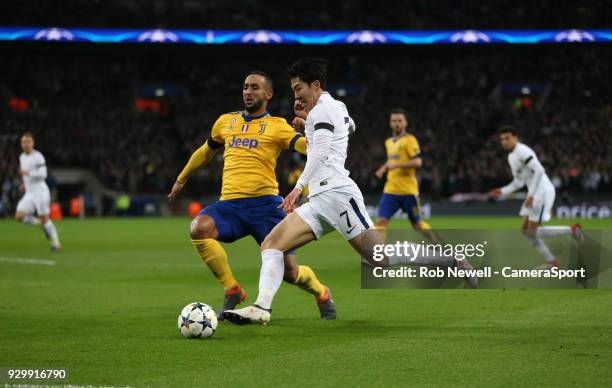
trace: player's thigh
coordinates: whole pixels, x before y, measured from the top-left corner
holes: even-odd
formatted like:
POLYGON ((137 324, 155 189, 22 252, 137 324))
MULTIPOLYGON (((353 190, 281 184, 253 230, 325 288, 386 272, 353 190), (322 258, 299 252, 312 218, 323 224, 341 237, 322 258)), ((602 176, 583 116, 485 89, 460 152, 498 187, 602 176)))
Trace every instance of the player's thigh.
POLYGON ((542 217, 539 223, 549 222, 552 216, 552 210, 555 200, 556 193, 554 189, 551 189, 544 192, 542 196, 541 201, 543 205, 543 210, 542 217))
POLYGON ((377 217, 379 221, 382 219, 386 219, 388 224, 388 220, 390 220, 400 207, 400 203, 397 200, 396 196, 384 193, 383 193, 378 206, 377 217))
POLYGON ((280 223, 276 225, 263 241, 261 245, 261 250, 270 249, 274 249, 286 252, 298 248, 315 239, 315 235, 309 225, 295 212, 293 212, 283 219, 280 223))
POLYGON ((21 217, 22 217, 29 214, 33 214, 36 210, 33 198, 31 194, 27 193, 19 200, 19 201, 17 205, 16 212, 16 217, 18 213, 21 217))
POLYGON ((40 217, 48 216, 50 213, 50 194, 47 192, 42 192, 33 196, 33 201, 36 213, 40 217))
POLYGON ((551 212, 554 201, 554 194, 552 197, 546 194, 549 193, 538 193, 534 198, 532 205, 528 210, 527 216, 530 224, 535 224, 533 223, 541 224, 544 222, 549 221, 551 217, 551 212))
MULTIPOLYGON (((261 246, 267 236, 287 215, 283 209, 279 207, 282 203, 282 198, 279 196, 271 196, 254 199, 255 206, 250 206, 243 212, 241 212, 240 217, 248 232, 257 242, 261 246)), ((291 250, 284 253, 290 255, 294 255, 295 251, 291 250)))
POLYGON ((414 195, 405 195, 400 198, 401 204, 401 208, 407 215, 412 225, 419 228, 421 213, 420 204, 418 196, 414 195))
POLYGON ((362 196, 359 190, 355 188, 348 187, 337 190, 332 190, 321 195, 321 199, 320 203, 315 203, 322 217, 337 230, 342 234, 344 238, 348 241, 359 235, 373 226, 373 222, 370 218, 362 196))

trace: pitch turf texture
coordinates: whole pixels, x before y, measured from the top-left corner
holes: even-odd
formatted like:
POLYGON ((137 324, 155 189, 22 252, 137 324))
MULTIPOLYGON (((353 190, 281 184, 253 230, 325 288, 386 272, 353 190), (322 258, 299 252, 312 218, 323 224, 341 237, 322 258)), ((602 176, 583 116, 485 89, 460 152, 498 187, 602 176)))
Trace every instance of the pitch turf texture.
MULTIPOLYGON (((8 221, 0 222, 0 314, 0 367, 69 367, 71 377, 63 382, 34 382, 44 384, 159 386, 432 386, 553 386, 570 385, 612 386, 612 290, 361 290, 358 258, 336 232, 299 250, 297 259, 313 267, 323 282, 331 285, 339 314, 337 322, 320 321, 313 298, 295 287, 283 285, 275 300, 273 319, 269 326, 236 327, 222 322, 212 340, 186 340, 179 335, 175 321, 180 310, 187 303, 198 300, 218 308, 222 300, 222 289, 192 249, 187 233, 189 219, 135 219, 65 220, 57 223, 65 251, 52 255, 40 230, 8 221), (14 262, 15 257, 54 260, 53 266, 14 262)), ((226 246, 236 276, 248 292, 247 301, 255 300, 260 262, 257 245, 249 238, 226 246)), ((437 227, 488 228, 516 228, 519 218, 462 218, 434 218, 431 223, 437 227)), ((611 220, 582 222, 587 227, 612 229, 611 220)), ((405 222, 396 221, 393 227, 406 227, 405 222)))

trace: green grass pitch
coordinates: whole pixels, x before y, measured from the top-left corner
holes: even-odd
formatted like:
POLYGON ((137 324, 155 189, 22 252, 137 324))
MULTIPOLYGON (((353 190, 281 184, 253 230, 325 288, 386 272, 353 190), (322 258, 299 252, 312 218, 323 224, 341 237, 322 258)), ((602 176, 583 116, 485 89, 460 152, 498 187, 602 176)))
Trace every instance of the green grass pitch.
MULTIPOLYGON (((186 340, 179 335, 175 320, 182 306, 197 300, 219 308, 223 290, 194 252, 188 239, 188 218, 165 219, 117 219, 65 220, 57 223, 65 250, 58 254, 51 254, 41 231, 9 220, 0 223, 0 367, 69 367, 71 377, 62 383, 48 381, 27 383, 51 384, 135 386, 467 386, 612 386, 612 290, 360 290, 359 260, 336 232, 299 250, 298 260, 313 267, 323 282, 331 286, 339 312, 338 321, 320 322, 313 298, 295 287, 283 284, 275 300, 273 319, 269 326, 236 327, 222 322, 212 340, 186 340), (14 262, 15 257, 54 260, 56 265, 36 265, 14 262)), ((260 260, 257 245, 249 238, 226 246, 236 277, 247 290, 247 301, 252 302, 256 296, 260 260)), ((519 218, 461 218, 433 218, 433 227, 494 228, 515 228, 521 223, 519 218)), ((612 228, 611 220, 582 222, 593 228, 612 228)), ((394 227, 407 227, 406 222, 396 221, 394 227)))

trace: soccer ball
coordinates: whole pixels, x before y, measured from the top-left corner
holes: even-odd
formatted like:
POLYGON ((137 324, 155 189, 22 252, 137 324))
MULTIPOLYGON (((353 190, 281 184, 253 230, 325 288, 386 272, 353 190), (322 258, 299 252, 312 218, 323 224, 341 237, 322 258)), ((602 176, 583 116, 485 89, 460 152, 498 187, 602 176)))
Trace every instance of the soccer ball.
POLYGON ((212 337, 216 330, 218 322, 216 315, 212 308, 205 304, 198 302, 193 302, 184 307, 178 317, 178 328, 183 337, 188 338, 208 338, 212 337))

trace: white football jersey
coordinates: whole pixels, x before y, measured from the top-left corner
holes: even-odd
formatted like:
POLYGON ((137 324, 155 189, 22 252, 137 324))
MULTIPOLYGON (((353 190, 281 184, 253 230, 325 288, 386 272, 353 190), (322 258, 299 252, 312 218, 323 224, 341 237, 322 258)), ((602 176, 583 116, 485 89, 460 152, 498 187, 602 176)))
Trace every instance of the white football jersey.
POLYGON ((307 162, 302 175, 298 181, 298 187, 308 185, 310 196, 334 188, 356 184, 349 176, 349 171, 344 167, 347 155, 349 136, 355 129, 355 125, 344 103, 335 99, 328 93, 324 91, 306 118, 305 133, 308 143, 307 162), (329 143, 329 148, 326 147, 324 155, 320 155, 320 163, 313 169, 308 162, 312 162, 311 157, 317 155, 313 148, 316 144, 315 135, 318 131, 327 131, 319 133, 321 138, 325 137, 325 144, 329 143))
POLYGON ((526 185, 528 189, 528 195, 534 196, 539 192, 543 190, 548 190, 552 189, 554 192, 554 187, 537 157, 535 153, 531 148, 524 144, 519 142, 515 147, 513 151, 508 154, 508 161, 510 165, 514 179, 509 185, 502 187, 502 194, 506 195, 519 189, 526 185))
POLYGON ((31 193, 44 192, 49 190, 45 180, 47 176, 47 170, 44 156, 36 150, 32 150, 29 154, 22 153, 19 158, 20 162, 20 169, 28 172, 28 175, 23 176, 23 180, 26 192, 27 193, 31 193))

